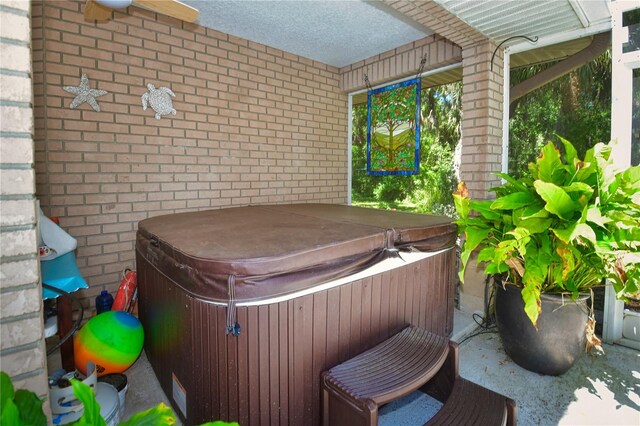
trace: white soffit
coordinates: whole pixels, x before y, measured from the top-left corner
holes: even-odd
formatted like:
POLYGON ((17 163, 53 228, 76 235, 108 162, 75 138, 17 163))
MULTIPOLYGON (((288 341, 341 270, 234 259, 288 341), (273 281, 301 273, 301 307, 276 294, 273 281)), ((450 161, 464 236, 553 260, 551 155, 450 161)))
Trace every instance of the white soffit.
POLYGON ((430 30, 420 26, 380 2, 368 2, 357 0, 296 0, 292 1, 214 0, 183 0, 183 2, 197 8, 200 13, 198 23, 202 26, 273 47, 330 65, 342 67, 420 39, 432 34, 430 30))
MULTIPOLYGON (((550 38, 562 39, 562 34, 577 34, 583 31, 587 34, 591 28, 594 32, 606 30, 610 23, 610 12, 606 0, 444 0, 434 0, 452 13, 485 35, 499 43, 512 36, 524 35, 529 37, 550 38)), ((519 40, 515 40, 507 45, 516 44, 519 40)), ((535 44, 530 47, 535 48, 535 44)))

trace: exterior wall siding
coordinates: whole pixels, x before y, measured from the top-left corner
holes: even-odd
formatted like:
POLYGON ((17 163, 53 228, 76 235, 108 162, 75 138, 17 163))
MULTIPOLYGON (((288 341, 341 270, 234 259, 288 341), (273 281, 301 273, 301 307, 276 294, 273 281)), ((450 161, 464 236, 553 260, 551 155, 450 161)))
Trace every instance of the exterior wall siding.
MULTIPOLYGON (((29 2, 0 0, 0 51, 2 58, 0 65, 0 336, 0 368, 12 377, 15 387, 28 389, 45 398, 48 393, 42 310, 42 302, 39 266, 37 255, 35 184, 33 136, 33 128, 30 6, 29 2)), ((45 411, 49 411, 46 403, 45 411)))
POLYGON ((61 226, 78 240, 77 264, 91 288, 81 292, 87 306, 103 288, 115 292, 123 269, 134 266, 134 244, 137 222, 151 216, 194 210, 254 204, 308 202, 347 203, 347 96, 339 89, 339 69, 276 49, 133 7, 125 15, 115 11, 115 19, 106 23, 86 23, 82 16, 84 1, 53 2, 34 0, 34 69, 36 169, 37 195, 46 214, 60 217, 61 226), (170 88, 176 95, 172 103, 178 114, 155 119, 152 109, 143 110, 140 101, 148 83, 170 88), (77 86, 83 73, 88 76, 90 87, 108 91, 107 95, 96 98, 102 112, 95 112, 86 104, 69 109, 73 96, 61 88, 67 85, 77 86))

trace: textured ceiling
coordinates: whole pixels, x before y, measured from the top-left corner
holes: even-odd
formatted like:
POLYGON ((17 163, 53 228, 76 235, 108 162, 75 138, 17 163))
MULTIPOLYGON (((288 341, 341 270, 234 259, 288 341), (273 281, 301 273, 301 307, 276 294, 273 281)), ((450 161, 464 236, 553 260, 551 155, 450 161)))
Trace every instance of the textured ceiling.
MULTIPOLYGON (((337 67, 349 65, 432 34, 431 30, 414 22, 380 1, 337 0, 181 0, 200 11, 200 25, 276 48, 337 67)), ((553 43, 547 42, 543 45, 579 38, 610 28, 610 13, 607 0, 435 0, 453 14, 488 37, 500 42, 512 36, 523 35, 555 39, 553 43)), ((538 51, 537 57, 523 58, 520 65, 552 59, 549 52, 538 51)), ((540 45, 519 41, 524 46, 521 50, 539 49, 540 45)), ((574 52, 558 50, 555 57, 560 58, 574 52)), ((510 41, 507 46, 514 46, 518 41, 510 41)))
POLYGON ((182 0, 200 11, 199 24, 203 26, 273 47, 327 64, 339 67, 345 66, 416 40, 423 38, 432 33, 427 28, 421 27, 379 2, 365 2, 357 0, 343 1, 328 1, 298 0, 294 1, 182 0))

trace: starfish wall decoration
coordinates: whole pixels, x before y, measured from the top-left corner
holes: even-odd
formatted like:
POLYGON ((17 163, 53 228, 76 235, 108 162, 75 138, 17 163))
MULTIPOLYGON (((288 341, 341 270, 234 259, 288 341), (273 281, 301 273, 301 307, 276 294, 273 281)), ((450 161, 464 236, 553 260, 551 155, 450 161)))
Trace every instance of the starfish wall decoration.
POLYGON ((74 109, 84 103, 88 103, 96 112, 100 112, 100 108, 95 98, 107 94, 108 92, 104 90, 93 89, 89 88, 88 78, 86 74, 82 74, 80 84, 79 86, 64 86, 63 90, 76 95, 75 99, 70 103, 70 108, 74 109))

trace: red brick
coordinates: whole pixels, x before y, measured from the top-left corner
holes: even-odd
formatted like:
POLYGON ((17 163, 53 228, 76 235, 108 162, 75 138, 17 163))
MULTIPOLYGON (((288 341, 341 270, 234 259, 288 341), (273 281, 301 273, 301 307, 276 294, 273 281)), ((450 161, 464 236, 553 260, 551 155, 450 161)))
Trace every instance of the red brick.
POLYGON ((92 287, 86 294, 95 294, 95 286, 116 286, 122 261, 132 265, 135 223, 147 217, 179 211, 280 201, 346 201, 346 174, 340 169, 346 160, 346 95, 339 90, 339 70, 265 46, 193 25, 180 26, 173 20, 135 9, 126 15, 116 12, 118 19, 100 25, 94 38, 88 37, 95 25, 83 22, 78 3, 70 2, 73 8, 64 8, 56 3, 47 3, 49 14, 63 16, 69 26, 46 24, 53 19, 41 20, 49 55, 44 57, 43 43, 34 39, 34 72, 36 113, 37 163, 40 197, 52 204, 51 210, 68 214, 66 221, 74 224, 79 240, 78 262, 92 287), (149 83, 170 87, 177 95, 173 102, 178 114, 155 120, 153 110, 143 111, 140 98, 149 83), (61 90, 61 85, 77 85, 82 72, 88 75, 93 86, 110 92, 98 100, 102 110, 99 114, 84 104, 75 111, 67 108, 73 97, 61 90), (329 180, 328 173, 339 176, 329 180))

